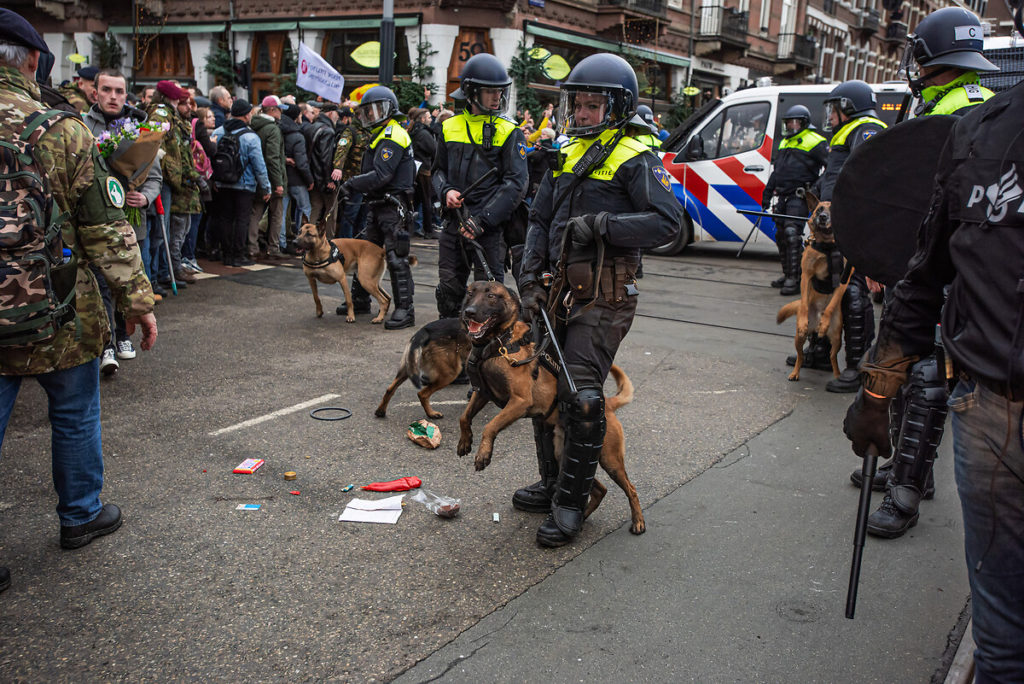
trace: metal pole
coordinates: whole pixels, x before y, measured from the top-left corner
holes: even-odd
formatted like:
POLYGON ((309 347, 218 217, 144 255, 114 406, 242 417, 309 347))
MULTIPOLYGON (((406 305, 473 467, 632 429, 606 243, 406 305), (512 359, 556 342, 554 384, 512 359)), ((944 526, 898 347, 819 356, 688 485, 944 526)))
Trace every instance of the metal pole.
POLYGON ((689 63, 687 67, 687 87, 691 86, 692 80, 693 66, 695 43, 694 33, 695 31, 695 17, 696 7, 695 0, 691 0, 690 5, 690 15, 691 13, 689 32, 688 50, 689 54, 689 63))
POLYGON ((394 0, 384 0, 383 11, 379 40, 380 46, 380 56, 378 76, 379 82, 384 85, 389 85, 393 82, 394 72, 395 38, 394 7, 394 0))

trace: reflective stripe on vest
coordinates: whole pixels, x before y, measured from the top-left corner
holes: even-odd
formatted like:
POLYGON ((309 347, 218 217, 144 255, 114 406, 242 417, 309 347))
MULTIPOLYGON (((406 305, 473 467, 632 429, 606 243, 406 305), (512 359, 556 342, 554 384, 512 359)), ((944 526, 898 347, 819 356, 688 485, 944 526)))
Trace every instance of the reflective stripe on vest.
POLYGON ((378 134, 369 147, 374 150, 379 142, 386 138, 403 148, 408 148, 411 144, 411 140, 407 132, 402 126, 390 120, 387 125, 383 127, 382 131, 378 134))
POLYGON ((516 124, 500 117, 493 117, 489 115, 472 115, 464 113, 447 118, 442 124, 443 140, 449 142, 483 145, 483 126, 487 123, 493 123, 494 131, 491 142, 492 146, 496 148, 502 147, 510 134, 517 128, 516 124), (472 142, 467 134, 467 126, 473 137, 472 142))
MULTIPOLYGON (((620 166, 634 157, 649 151, 648 147, 630 136, 623 136, 615 148, 600 167, 590 173, 588 177, 597 180, 607 181, 612 179, 620 166)), ((617 131, 612 129, 603 132, 595 138, 587 139, 575 138, 560 148, 564 155, 562 168, 552 172, 554 177, 558 177, 562 173, 572 173, 574 167, 580 160, 588 149, 597 141, 606 144, 614 137, 617 131)))
POLYGON ((806 129, 798 134, 788 138, 784 138, 780 144, 778 149, 794 149, 807 152, 812 151, 816 146, 825 141, 824 137, 812 130, 806 129))
POLYGON ((832 138, 829 146, 844 145, 850 134, 859 127, 864 124, 871 123, 879 125, 882 129, 887 128, 885 123, 874 117, 867 116, 850 120, 839 129, 832 138))

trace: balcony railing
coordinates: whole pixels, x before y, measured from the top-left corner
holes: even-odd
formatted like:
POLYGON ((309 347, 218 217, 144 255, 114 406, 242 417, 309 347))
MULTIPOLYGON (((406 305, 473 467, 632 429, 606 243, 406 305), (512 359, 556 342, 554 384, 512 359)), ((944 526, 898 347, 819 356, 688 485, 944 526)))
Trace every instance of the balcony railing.
POLYGON ((700 37, 707 38, 724 38, 736 43, 746 43, 749 23, 749 13, 740 11, 734 8, 717 5, 701 6, 700 37))
POLYGON ((790 61, 807 66, 814 66, 817 62, 817 45, 814 39, 802 34, 787 33, 779 35, 778 52, 778 61, 790 61))
POLYGON ((906 23, 893 21, 888 24, 885 31, 885 40, 889 42, 902 43, 907 40, 908 31, 908 27, 906 23))
POLYGON ((663 17, 667 15, 667 0, 599 0, 599 4, 620 7, 637 11, 646 14, 663 17))
POLYGON ((865 32, 872 33, 876 32, 880 26, 880 13, 874 9, 862 9, 857 20, 857 29, 865 32))

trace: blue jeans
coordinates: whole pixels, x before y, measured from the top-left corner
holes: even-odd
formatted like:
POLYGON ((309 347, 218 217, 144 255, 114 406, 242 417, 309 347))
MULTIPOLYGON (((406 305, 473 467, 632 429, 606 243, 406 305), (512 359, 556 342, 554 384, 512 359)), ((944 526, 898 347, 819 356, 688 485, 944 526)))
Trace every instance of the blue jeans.
POLYGON ((366 219, 366 213, 362 202, 363 196, 361 193, 353 193, 348 199, 345 204, 341 219, 338 225, 338 237, 354 237, 360 234, 364 230, 366 219))
MULTIPOLYGON (((289 186, 288 191, 283 198, 282 225, 279 241, 279 245, 282 250, 287 246, 287 219, 289 211, 289 207, 293 202, 297 208, 294 222, 297 234, 303 216, 310 217, 312 213, 309 193, 307 188, 303 186, 289 186)), ((291 211, 295 212, 294 207, 291 211)))
POLYGON ((1002 682, 1024 682, 1024 480, 1024 446, 1021 433, 1024 402, 1012 402, 978 383, 961 381, 950 396, 955 460, 955 473, 963 515, 967 567, 972 596, 973 635, 977 646, 975 657, 977 683, 1002 682))
POLYGON ((155 214, 150 218, 149 229, 149 235, 151 262, 150 280, 154 282, 161 280, 169 280, 169 270, 167 258, 167 250, 165 237, 170 235, 170 213, 171 196, 170 187, 165 184, 161 191, 161 199, 164 210, 164 215, 155 214))
POLYGON ((191 214, 191 221, 189 230, 185 240, 182 246, 181 256, 193 261, 196 257, 196 249, 200 224, 203 214, 198 212, 197 214, 191 214))
POLYGON ((103 465, 100 414, 99 359, 94 360, 72 368, 33 376, 0 376, 0 445, 3 439, 23 377, 34 377, 47 394, 51 429, 52 475, 58 498, 57 512, 62 526, 72 526, 90 522, 98 516, 102 508, 99 496, 103 485, 103 465))

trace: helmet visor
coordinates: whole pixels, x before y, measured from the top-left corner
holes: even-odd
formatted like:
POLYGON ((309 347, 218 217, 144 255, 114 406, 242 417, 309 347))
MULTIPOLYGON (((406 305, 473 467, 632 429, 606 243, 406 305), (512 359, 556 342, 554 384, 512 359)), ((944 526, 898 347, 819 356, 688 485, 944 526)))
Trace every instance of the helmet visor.
POLYGON ((506 111, 508 106, 508 100, 509 86, 483 86, 474 84, 462 90, 469 90, 471 104, 475 106, 481 114, 500 115, 506 111))
POLYGON ((897 75, 901 78, 907 80, 915 80, 920 78, 920 67, 919 58, 927 60, 929 56, 926 44, 915 36, 911 35, 908 38, 898 70, 897 75))
POLYGON ((838 128, 837 122, 840 121, 839 114, 839 102, 833 100, 824 103, 822 123, 822 127, 824 131, 829 132, 838 128))
POLYGON ((613 125, 612 114, 614 102, 614 94, 609 90, 588 90, 563 88, 560 92, 559 111, 559 131, 571 137, 596 135, 613 125))
POLYGON ((364 128, 371 128, 387 120, 390 116, 390 102, 383 100, 379 100, 365 104, 360 104, 357 108, 355 112, 357 123, 364 128))

